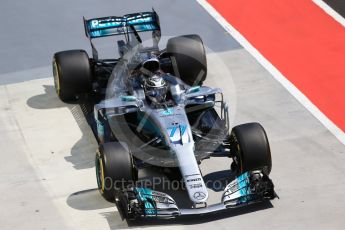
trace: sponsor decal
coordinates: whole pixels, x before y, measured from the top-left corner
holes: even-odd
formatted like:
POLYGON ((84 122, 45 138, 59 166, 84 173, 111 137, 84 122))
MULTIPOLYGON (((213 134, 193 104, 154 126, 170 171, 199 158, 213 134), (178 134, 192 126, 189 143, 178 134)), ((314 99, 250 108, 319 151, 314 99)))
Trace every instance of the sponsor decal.
POLYGON ((201 188, 202 186, 202 184, 200 183, 196 184, 189 185, 190 189, 192 189, 201 188))
POLYGON ((200 176, 200 174, 189 174, 191 175, 186 175, 184 176, 185 178, 193 176, 200 176))
POLYGON ((192 182, 201 181, 201 178, 195 178, 191 179, 188 179, 187 182, 192 182))
POLYGON ((195 192, 193 196, 196 200, 203 200, 206 196, 206 194, 202 192, 195 192))

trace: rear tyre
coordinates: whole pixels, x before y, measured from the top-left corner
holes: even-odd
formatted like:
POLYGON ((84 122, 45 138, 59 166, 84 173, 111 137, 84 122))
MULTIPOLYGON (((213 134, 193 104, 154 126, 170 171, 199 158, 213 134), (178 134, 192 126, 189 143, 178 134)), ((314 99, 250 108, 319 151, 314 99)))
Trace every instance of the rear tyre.
POLYGON ((230 137, 230 146, 234 161, 231 167, 237 174, 241 174, 248 171, 261 170, 268 176, 271 171, 272 166, 271 153, 270 148, 266 133, 263 127, 258 123, 248 123, 237 126, 233 128, 230 137))
POLYGON ((201 85, 206 78, 207 72, 207 65, 205 49, 202 40, 199 35, 185 35, 183 36, 175 37, 168 40, 167 45, 167 53, 170 55, 172 63, 172 71, 174 75, 181 78, 186 84, 191 85, 201 85))
POLYGON ((54 54, 53 61, 53 72, 55 87, 58 96, 62 101, 67 102, 71 102, 76 101, 81 94, 90 93, 92 86, 92 76, 90 64, 88 54, 83 50, 71 50, 69 51, 65 51, 59 52, 54 54))
POLYGON ((137 180, 138 174, 136 169, 133 164, 132 156, 126 144, 117 142, 108 142, 100 145, 96 155, 96 173, 98 188, 102 196, 107 200, 113 202, 115 201, 115 191, 123 189, 132 184, 137 180))

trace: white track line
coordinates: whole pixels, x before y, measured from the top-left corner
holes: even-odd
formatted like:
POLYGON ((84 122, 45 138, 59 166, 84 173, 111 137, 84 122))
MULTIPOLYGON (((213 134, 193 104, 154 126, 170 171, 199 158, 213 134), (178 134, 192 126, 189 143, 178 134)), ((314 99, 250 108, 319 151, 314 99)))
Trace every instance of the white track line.
POLYGON ((220 23, 224 28, 233 37, 253 56, 254 56, 261 65, 270 72, 272 76, 286 88, 295 98, 325 126, 341 143, 345 145, 345 133, 339 128, 327 117, 300 91, 276 68, 244 37, 230 24, 205 0, 196 0, 200 5, 205 8, 206 11, 220 23))
POLYGON ((345 26, 345 19, 338 13, 334 10, 327 4, 324 1, 320 0, 311 0, 317 5, 329 15, 335 20, 340 23, 344 28, 345 26))

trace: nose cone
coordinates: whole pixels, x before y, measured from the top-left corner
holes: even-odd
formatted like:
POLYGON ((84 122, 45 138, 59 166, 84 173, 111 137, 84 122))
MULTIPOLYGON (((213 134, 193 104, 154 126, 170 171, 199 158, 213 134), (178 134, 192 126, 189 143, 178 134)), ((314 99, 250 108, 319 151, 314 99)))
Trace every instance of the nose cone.
POLYGON ((200 172, 199 167, 195 158, 193 147, 193 143, 185 143, 182 145, 171 145, 172 149, 174 150, 178 160, 180 170, 185 182, 189 197, 192 202, 196 204, 199 203, 203 203, 207 201, 208 197, 208 192, 205 184, 200 172))

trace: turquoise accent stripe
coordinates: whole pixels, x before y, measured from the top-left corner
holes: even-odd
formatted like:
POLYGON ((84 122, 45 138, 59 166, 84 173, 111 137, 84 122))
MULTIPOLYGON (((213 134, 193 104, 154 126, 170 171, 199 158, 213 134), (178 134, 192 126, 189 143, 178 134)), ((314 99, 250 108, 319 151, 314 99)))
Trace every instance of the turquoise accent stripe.
POLYGON ((187 128, 187 126, 185 125, 180 125, 181 136, 182 135, 183 135, 187 128))
POLYGON ((239 202, 242 203, 248 202, 250 199, 249 195, 251 195, 250 186, 249 177, 249 173, 247 172, 237 177, 239 192, 241 196, 239 199, 239 202))
POLYGON ((181 125, 177 126, 173 126, 166 128, 169 130, 171 130, 170 135, 170 137, 174 137, 175 134, 178 128, 180 129, 180 132, 182 136, 183 136, 187 128, 187 125, 181 125))
POLYGON ((170 136, 171 137, 173 137, 174 136, 177 129, 177 127, 169 127, 168 130, 171 129, 170 136))
POLYGON ((172 108, 169 108, 162 110, 161 114, 164 115, 173 115, 174 113, 174 109, 172 108))
POLYGON ((239 188, 241 189, 247 187, 249 184, 249 173, 247 172, 241 175, 237 178, 239 188))
POLYGON ((138 199, 139 199, 144 202, 145 210, 145 214, 150 215, 156 215, 157 213, 154 207, 150 201, 149 200, 153 201, 152 191, 151 189, 143 188, 136 188, 136 190, 138 193, 138 199))

